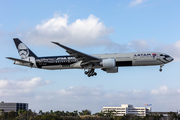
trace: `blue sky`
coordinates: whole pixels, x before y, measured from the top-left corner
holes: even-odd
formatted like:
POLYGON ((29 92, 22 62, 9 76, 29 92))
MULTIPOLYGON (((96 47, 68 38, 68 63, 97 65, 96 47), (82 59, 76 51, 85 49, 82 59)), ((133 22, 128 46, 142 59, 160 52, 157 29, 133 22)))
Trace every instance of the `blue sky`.
POLYGON ((99 111, 106 106, 119 106, 122 104, 132 104, 135 106, 144 106, 144 103, 152 104, 152 111, 175 111, 180 108, 178 104, 180 97, 179 73, 180 69, 180 38, 179 34, 180 28, 180 10, 179 5, 180 1, 176 0, 116 0, 112 1, 104 0, 94 0, 84 1, 80 0, 52 1, 21 1, 1 1, 0 8, 0 55, 0 100, 7 102, 28 102, 30 109, 38 111, 41 110, 45 111, 52 110, 63 110, 68 111, 88 109, 94 113, 99 111), (143 67, 123 67, 119 68, 119 72, 115 74, 108 74, 101 70, 97 70, 98 76, 89 78, 85 75, 83 70, 57 70, 52 71, 28 68, 20 66, 14 65, 12 61, 5 59, 5 57, 11 57, 20 58, 12 39, 16 37, 20 38, 37 56, 67 55, 65 50, 51 43, 52 40, 63 44, 88 54, 116 53, 155 51, 166 53, 175 58, 174 62, 164 65, 162 74, 159 71, 159 66, 143 67))

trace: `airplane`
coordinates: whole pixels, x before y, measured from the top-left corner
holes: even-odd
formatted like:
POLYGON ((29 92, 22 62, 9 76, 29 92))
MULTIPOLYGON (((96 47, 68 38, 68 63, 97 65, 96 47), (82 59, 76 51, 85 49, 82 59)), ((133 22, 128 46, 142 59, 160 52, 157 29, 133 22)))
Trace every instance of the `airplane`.
POLYGON ((90 55, 73 49, 57 42, 51 42, 57 45, 66 50, 66 52, 70 55, 61 56, 41 57, 36 56, 26 45, 17 38, 13 39, 21 59, 14 58, 10 57, 6 57, 6 58, 14 61, 14 64, 23 66, 27 66, 33 68, 37 68, 50 70, 73 69, 84 69, 84 73, 89 77, 98 75, 97 74, 94 69, 100 69, 108 73, 117 73, 118 71, 118 67, 139 66, 147 66, 160 65, 160 69, 159 70, 161 73, 163 65, 170 62, 174 60, 172 57, 166 54, 158 52, 147 52, 127 53, 123 53, 103 54, 98 54, 90 55))

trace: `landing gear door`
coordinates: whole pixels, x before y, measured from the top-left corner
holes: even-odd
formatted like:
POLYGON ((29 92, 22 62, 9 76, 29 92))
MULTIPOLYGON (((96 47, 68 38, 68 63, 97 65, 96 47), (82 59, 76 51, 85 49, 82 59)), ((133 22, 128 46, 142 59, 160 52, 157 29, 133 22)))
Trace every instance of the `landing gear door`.
POLYGON ((134 54, 133 59, 133 60, 137 60, 137 58, 136 54, 134 54))

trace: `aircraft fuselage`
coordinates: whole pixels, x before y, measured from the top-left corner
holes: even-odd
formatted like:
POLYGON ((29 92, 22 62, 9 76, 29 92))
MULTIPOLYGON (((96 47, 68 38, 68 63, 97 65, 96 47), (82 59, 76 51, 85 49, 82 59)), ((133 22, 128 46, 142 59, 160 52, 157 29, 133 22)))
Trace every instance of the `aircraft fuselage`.
MULTIPOLYGON (((116 67, 120 67, 137 66, 148 66, 165 64, 172 61, 174 59, 169 56, 168 57, 162 56, 159 55, 164 55, 163 53, 147 52, 139 53, 122 53, 104 54, 97 54, 91 55, 102 59, 107 59, 111 58, 115 59, 116 65, 116 67)), ((62 69, 83 69, 82 65, 81 67, 81 62, 83 61, 78 61, 75 57, 71 56, 53 56, 51 57, 39 57, 35 59, 35 63, 37 63, 32 66, 35 68, 47 69, 51 70, 62 69)), ((16 60, 15 64, 26 66, 29 66, 30 68, 29 64, 24 63, 24 64, 17 61, 16 60)), ((102 66, 98 65, 92 66, 95 68, 102 68, 102 66)))
POLYGON ((10 57, 6 57, 9 59, 14 61, 14 64, 36 68, 52 70, 65 69, 80 69, 89 70, 84 72, 88 77, 93 76, 98 74, 94 71, 94 70, 99 68, 108 73, 117 73, 118 71, 118 67, 139 66, 145 66, 160 65, 160 71, 162 71, 162 66, 167 63, 173 61, 173 58, 166 54, 157 52, 147 52, 127 53, 123 53, 103 54, 98 54, 90 55, 73 49, 63 45, 56 42, 51 42, 61 47, 66 50, 67 53, 69 53, 69 56, 62 56, 42 57, 38 57, 22 42, 17 38, 14 38, 14 41, 19 54, 21 58, 21 59, 14 58, 10 57))

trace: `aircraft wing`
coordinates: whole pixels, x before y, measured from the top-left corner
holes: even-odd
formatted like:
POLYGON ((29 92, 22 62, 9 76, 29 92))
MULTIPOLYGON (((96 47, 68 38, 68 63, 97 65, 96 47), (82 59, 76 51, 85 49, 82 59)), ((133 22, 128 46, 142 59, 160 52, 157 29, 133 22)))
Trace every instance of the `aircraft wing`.
POLYGON ((63 45, 56 42, 51 42, 61 47, 66 50, 66 52, 70 54, 70 55, 74 57, 78 60, 82 60, 84 62, 97 62, 101 61, 101 58, 100 58, 86 54, 73 49, 63 45))
POLYGON ((6 57, 6 58, 14 61, 18 61, 24 63, 31 63, 31 62, 20 59, 10 57, 6 57))

